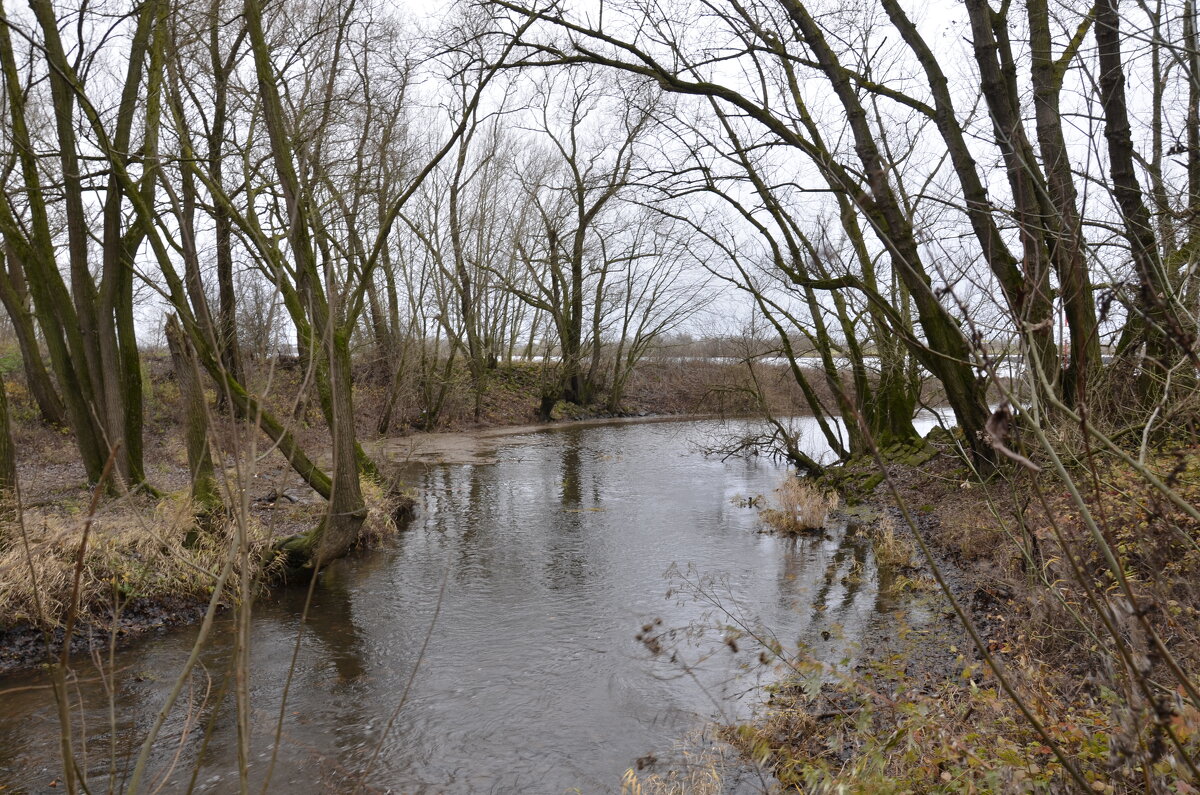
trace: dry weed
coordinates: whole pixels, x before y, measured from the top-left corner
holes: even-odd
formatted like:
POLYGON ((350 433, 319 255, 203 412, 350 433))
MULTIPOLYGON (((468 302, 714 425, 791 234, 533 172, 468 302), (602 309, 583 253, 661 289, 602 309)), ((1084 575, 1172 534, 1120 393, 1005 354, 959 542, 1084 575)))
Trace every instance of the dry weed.
POLYGON ((808 480, 789 475, 773 493, 773 506, 760 511, 760 516, 774 531, 785 534, 796 534, 823 529, 829 513, 839 505, 839 498, 836 492, 826 491, 808 480))
MULTIPOLYGON (((141 598, 176 597, 208 598, 231 549, 233 524, 219 522, 201 531, 197 528, 194 508, 187 500, 167 498, 147 510, 124 502, 103 509, 94 521, 83 560, 79 596, 83 611, 99 618, 110 612, 115 602, 141 598)), ((45 627, 57 627, 66 613, 84 522, 83 518, 46 511, 27 511, 22 519, 26 538, 21 539, 21 525, 13 521, 3 532, 12 541, 0 549, 0 627, 26 622, 45 627)), ((249 520, 251 565, 260 568, 269 563, 271 535, 259 520, 249 520)))
MULTIPOLYGON (((621 795, 717 795, 726 791, 726 783, 723 771, 729 763, 728 754, 738 754, 735 749, 726 744, 716 745, 710 740, 700 737, 694 733, 681 742, 678 759, 670 759, 670 769, 662 772, 641 771, 641 761, 637 769, 629 768, 622 778, 621 795)), ((738 760, 738 764, 745 765, 744 761, 738 760)))
POLYGON ((872 525, 869 532, 877 563, 882 568, 899 571, 915 567, 916 553, 914 546, 908 539, 897 534, 893 517, 885 515, 872 525))
POLYGON ((363 497, 368 509, 368 515, 360 534, 360 545, 368 547, 374 546, 395 535, 399 529, 398 520, 412 512, 417 502, 417 494, 414 488, 397 486, 385 488, 376 481, 363 477, 360 481, 363 497))
MULTIPOLYGON (((776 688, 768 710, 759 720, 734 727, 727 736, 745 757, 772 769, 783 791, 857 793, 1052 793, 1077 791, 1060 763, 979 663, 962 662, 961 673, 933 679, 911 676, 907 670, 914 654, 910 651, 867 663, 858 675, 831 677, 820 663, 797 661, 797 675, 776 688)), ((1183 780, 1186 765, 1176 756, 1166 755, 1152 763, 1142 779, 1117 780, 1112 767, 1112 739, 1121 730, 1112 710, 1113 693, 1090 694, 1077 689, 1069 699, 1049 701, 1045 698, 1047 672, 1036 665, 1009 669, 1010 679, 1023 699, 1045 705, 1045 731, 1082 772, 1095 792, 1151 792, 1151 785, 1183 780)), ((1191 751, 1198 740, 1194 731, 1200 712, 1184 707, 1175 718, 1191 751)), ((914 635, 914 644, 927 635, 914 635)))

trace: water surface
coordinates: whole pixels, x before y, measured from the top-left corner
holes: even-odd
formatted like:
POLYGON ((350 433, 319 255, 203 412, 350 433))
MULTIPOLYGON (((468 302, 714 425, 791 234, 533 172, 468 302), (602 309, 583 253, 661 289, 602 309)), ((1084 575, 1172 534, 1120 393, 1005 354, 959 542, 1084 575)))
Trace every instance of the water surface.
MULTIPOLYGON (((736 630, 769 628, 788 649, 800 643, 833 662, 886 621, 891 605, 879 592, 868 546, 837 527, 824 536, 789 541, 761 533, 756 511, 733 504, 738 498, 771 492, 785 471, 769 459, 720 461, 699 452, 723 426, 713 421, 565 428, 506 438, 491 464, 417 466, 409 473, 423 495, 420 514, 392 547, 339 562, 321 577, 302 632, 303 588, 285 589, 257 602, 253 617, 251 779, 262 780, 297 635, 301 638, 271 790, 296 793, 350 790, 360 780, 377 790, 401 792, 617 792, 622 773, 651 754, 668 765, 674 744, 707 722, 749 714, 757 697, 755 685, 772 671, 756 662, 759 646, 736 630), (648 623, 660 652, 638 639, 648 623), (438 615, 422 658, 419 653, 436 611, 438 615)), ((191 648, 194 629, 156 637, 117 654, 115 728, 96 671, 81 667, 76 716, 86 727, 87 768, 98 792, 124 779, 138 744, 191 648)), ((152 765, 167 791, 185 791, 194 775, 196 792, 236 790, 236 735, 232 699, 223 691, 232 643, 227 618, 218 628, 182 707, 170 717, 152 765)), ((42 678, 31 675, 0 681, 0 698, 0 784, 44 792, 58 775, 56 716, 42 678)))

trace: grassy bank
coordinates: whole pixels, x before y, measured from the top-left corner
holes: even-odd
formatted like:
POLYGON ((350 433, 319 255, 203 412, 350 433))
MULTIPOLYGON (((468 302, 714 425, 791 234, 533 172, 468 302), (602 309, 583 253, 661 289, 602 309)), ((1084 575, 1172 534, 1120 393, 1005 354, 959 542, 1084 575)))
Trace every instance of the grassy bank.
MULTIPOLYGON (((1190 758, 1200 751, 1200 714, 1174 672, 1195 683, 1199 669, 1200 555, 1192 539, 1200 528, 1189 512, 1168 500, 1128 463, 1111 456, 1081 456, 1071 463, 1070 481, 1080 486, 1084 510, 1072 499, 1067 483, 1052 474, 1014 466, 980 482, 948 450, 919 466, 892 461, 882 482, 874 462, 859 462, 832 474, 838 484, 877 516, 861 530, 872 539, 883 588, 904 588, 918 605, 944 616, 941 628, 911 631, 900 625, 892 641, 863 651, 852 670, 834 669, 791 650, 779 649, 784 676, 758 721, 728 728, 726 735, 746 757, 770 769, 785 789, 805 792, 914 793, 937 792, 1192 792, 1190 758), (1134 597, 1130 602, 1087 523, 1090 518, 1113 551, 1134 597), (968 634, 936 580, 933 567, 977 635, 968 634), (934 568, 921 552, 918 540, 932 553, 934 568)), ((1200 448, 1170 445, 1148 456, 1145 467, 1191 505, 1200 504, 1200 448)))

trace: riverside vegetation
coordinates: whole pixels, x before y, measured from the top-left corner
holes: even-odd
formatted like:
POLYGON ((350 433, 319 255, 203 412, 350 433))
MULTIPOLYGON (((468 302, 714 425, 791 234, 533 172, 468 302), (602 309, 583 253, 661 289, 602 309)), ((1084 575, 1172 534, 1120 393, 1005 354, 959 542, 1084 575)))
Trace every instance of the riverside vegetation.
MULTIPOLYGON (((771 771, 783 789, 807 792, 1190 792, 1188 756, 1199 751, 1200 710, 1189 704, 1186 687, 1163 684, 1162 667, 1192 672, 1200 659, 1195 548, 1184 533, 1198 528, 1188 509, 1200 502, 1200 453, 1192 443, 1170 443, 1143 463, 1083 454, 1067 471, 1090 484, 1078 502, 1057 478, 1020 469, 979 481, 954 450, 952 436, 935 434, 923 451, 924 465, 912 467, 910 450, 880 464, 854 461, 801 490, 790 477, 780 486, 779 505, 762 511, 764 523, 779 532, 795 532, 796 515, 784 505, 817 503, 830 482, 837 483, 854 503, 842 513, 815 510, 806 526, 846 520, 871 543, 882 590, 899 598, 892 634, 834 661, 776 640, 768 628, 742 627, 739 644, 760 648, 760 662, 781 672, 756 720, 724 726, 722 736, 744 756, 771 771), (1091 521, 1123 561, 1122 575, 1138 605, 1154 605, 1141 617, 1115 594, 1119 586, 1089 528, 1091 521), (1113 668, 1104 623, 1112 623, 1132 649, 1129 669, 1113 668), (943 616, 942 626, 912 629, 904 618, 914 608, 943 616), (1126 680, 1140 675, 1154 684, 1143 698, 1126 680), (1103 593, 1113 606, 1089 616, 1088 603, 1103 593), (1183 504, 1168 502, 1148 477, 1170 487, 1183 504)), ((651 793, 722 792, 729 760, 710 750, 699 752, 683 773, 631 775, 623 791, 651 793)))
POLYGON ((869 528, 893 586, 948 612, 936 664, 914 675, 902 658, 866 656, 850 671, 775 645, 761 651, 795 675, 761 725, 729 734, 785 786, 811 790, 1193 792, 1200 787, 1200 652, 1196 651, 1200 360, 1200 23, 1194 0, 994 3, 974 0, 939 8, 876 2, 608 0, 601 15, 586 1, 463 0, 432 21, 379 2, 177 1, 0 4, 0 295, 11 350, 0 400, 1 573, 4 620, 35 627, 61 724, 62 787, 91 791, 72 722, 73 655, 138 624, 202 618, 196 643, 118 788, 143 791, 149 755, 196 667, 218 609, 231 608, 238 786, 251 789, 250 619, 256 593, 275 574, 316 588, 321 570, 393 529, 411 495, 374 442, 400 431, 519 415, 548 419, 633 409, 640 381, 664 388, 637 410, 664 411, 680 393, 761 418, 761 427, 718 453, 774 453, 853 509, 865 502, 892 523, 869 528), (786 416, 810 415, 821 445, 802 444, 786 416), (698 346, 669 368, 652 354, 668 342, 698 346), (923 437, 914 421, 924 408, 940 411, 947 427, 923 437), (736 376, 715 374, 709 342, 740 362, 736 376), (139 606, 150 594, 180 596, 179 608, 139 606))

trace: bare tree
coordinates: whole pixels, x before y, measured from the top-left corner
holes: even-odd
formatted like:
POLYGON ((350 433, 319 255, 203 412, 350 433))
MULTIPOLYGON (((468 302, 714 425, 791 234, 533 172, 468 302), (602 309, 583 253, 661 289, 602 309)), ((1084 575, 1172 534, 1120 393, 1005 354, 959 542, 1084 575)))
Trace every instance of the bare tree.
MULTIPOLYGON (((4 72, 12 143, 21 167, 9 174, 17 180, 0 205, 0 228, 8 251, 10 283, 0 295, 12 316, 20 318, 27 289, 89 479, 97 482, 110 450, 117 449, 117 469, 127 486, 145 482, 142 454, 142 392, 133 307, 134 259, 148 231, 147 223, 130 214, 130 202, 153 203, 155 191, 167 4, 145 3, 132 18, 129 47, 114 112, 102 118, 90 103, 81 109, 78 96, 86 87, 78 69, 81 59, 107 58, 112 53, 105 40, 64 43, 58 14, 50 2, 32 2, 33 27, 20 27, 0 5, 0 66, 4 72), (31 64, 41 69, 50 93, 37 99, 52 106, 56 171, 48 174, 36 151, 29 118, 34 114, 13 46, 14 31, 30 46, 31 64), (84 169, 98 151, 142 172, 138 180, 125 183, 110 171, 84 169), (57 268, 58 241, 66 243, 70 288, 57 268), (59 210, 66 226, 61 236, 53 227, 50 214, 59 210), (90 208, 92 194, 104 197, 90 208), (76 59, 68 58, 68 48, 76 49, 76 59), (98 252, 92 242, 93 229, 98 239, 98 252)), ((76 32, 90 26, 90 10, 80 9, 76 32)), ((44 379, 34 379, 44 392, 44 379)))

